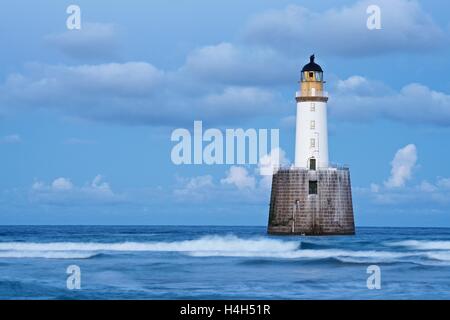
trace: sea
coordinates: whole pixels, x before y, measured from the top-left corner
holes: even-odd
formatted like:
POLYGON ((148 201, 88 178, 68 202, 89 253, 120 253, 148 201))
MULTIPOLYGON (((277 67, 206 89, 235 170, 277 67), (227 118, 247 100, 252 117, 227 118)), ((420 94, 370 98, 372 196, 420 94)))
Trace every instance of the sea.
POLYGON ((293 299, 450 299, 450 228, 357 228, 356 236, 268 236, 265 227, 187 226, 0 226, 0 299, 293 299))

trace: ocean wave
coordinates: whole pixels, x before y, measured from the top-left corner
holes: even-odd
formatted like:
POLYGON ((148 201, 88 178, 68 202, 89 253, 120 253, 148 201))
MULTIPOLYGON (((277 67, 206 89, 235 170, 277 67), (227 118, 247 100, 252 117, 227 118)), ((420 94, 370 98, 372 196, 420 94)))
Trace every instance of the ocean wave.
POLYGON ((267 259, 312 261, 321 260, 332 260, 344 263, 383 263, 406 262, 420 263, 425 260, 432 261, 438 261, 443 263, 450 262, 450 252, 435 249, 444 249, 449 242, 417 241, 413 240, 390 243, 390 246, 408 246, 419 250, 390 251, 386 250, 355 250, 324 247, 307 242, 305 246, 299 241, 291 241, 269 238, 242 238, 232 235, 223 236, 215 235, 189 240, 166 242, 118 242, 114 243, 88 242, 51 242, 47 243, 29 242, 8 242, 0 243, 0 258, 36 258, 59 259, 87 259, 116 252, 126 253, 139 252, 179 252, 192 257, 227 257, 246 258, 267 259), (429 248, 433 250, 423 251, 429 248))
POLYGON ((224 257, 247 258, 258 259, 248 261, 247 264, 266 264, 279 263, 283 261, 298 261, 302 263, 314 262, 327 263, 354 264, 385 264, 408 263, 425 266, 450 266, 450 253, 439 251, 432 251, 428 252, 420 251, 414 251, 399 252, 367 250, 362 251, 331 249, 318 249, 316 250, 304 249, 285 252, 225 252, 215 251, 187 252, 188 255, 195 257, 224 257), (266 258, 268 261, 261 260, 266 258))
POLYGON ((87 259, 92 258, 98 255, 98 253, 75 252, 59 251, 49 251, 51 252, 45 251, 0 251, 0 258, 33 258, 56 259, 87 259))
POLYGON ((439 251, 435 252, 427 252, 426 254, 428 258, 445 262, 450 262, 450 252, 446 252, 439 251))
POLYGON ((372 261, 375 262, 393 261, 400 258, 415 256, 416 254, 384 251, 355 251, 349 250, 327 249, 312 250, 310 249, 304 249, 300 250, 294 250, 281 252, 273 251, 261 251, 257 252, 241 251, 232 252, 214 251, 190 252, 189 255, 197 257, 215 256, 234 257, 250 257, 267 258, 290 259, 307 259, 314 260, 333 259, 357 258, 362 262, 372 261))
POLYGON ((450 241, 440 241, 410 240, 406 240, 404 241, 390 242, 386 243, 387 246, 391 246, 404 247, 417 250, 450 250, 450 241))
POLYGON ((170 242, 132 242, 110 243, 88 242, 61 242, 41 243, 5 242, 0 244, 0 251, 5 250, 26 252, 31 251, 44 251, 48 252, 53 251, 125 251, 131 252, 138 251, 155 251, 196 252, 209 251, 232 252, 286 252, 298 249, 301 243, 297 241, 284 241, 272 239, 257 238, 253 239, 243 239, 231 235, 229 236, 208 236, 193 240, 189 240, 170 242))

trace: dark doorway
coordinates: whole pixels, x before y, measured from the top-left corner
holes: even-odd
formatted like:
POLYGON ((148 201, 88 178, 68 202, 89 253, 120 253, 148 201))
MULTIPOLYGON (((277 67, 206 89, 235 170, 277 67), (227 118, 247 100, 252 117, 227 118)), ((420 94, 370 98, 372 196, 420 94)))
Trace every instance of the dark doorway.
POLYGON ((316 160, 315 158, 311 158, 310 160, 310 164, 309 167, 310 165, 310 170, 316 170, 316 160))
POLYGON ((318 186, 317 181, 309 181, 309 192, 310 196, 312 194, 317 194, 318 192, 318 186))

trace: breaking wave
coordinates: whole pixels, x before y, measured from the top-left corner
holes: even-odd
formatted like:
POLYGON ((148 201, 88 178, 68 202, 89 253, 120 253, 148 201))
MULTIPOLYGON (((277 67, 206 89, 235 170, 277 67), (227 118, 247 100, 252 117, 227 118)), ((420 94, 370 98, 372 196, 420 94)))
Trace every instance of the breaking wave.
POLYGON ((75 252, 57 251, 49 251, 51 252, 43 251, 0 251, 0 258, 33 258, 56 259, 88 259, 94 257, 98 255, 98 253, 75 252))
POLYGON ((233 257, 290 260, 295 259, 304 261, 325 260, 335 260, 346 263, 382 263, 407 262, 422 263, 425 259, 445 263, 450 262, 450 251, 442 251, 450 248, 450 241, 420 241, 412 240, 388 243, 387 245, 393 247, 407 247, 415 250, 394 251, 382 250, 354 250, 334 248, 329 248, 311 243, 304 245, 299 241, 284 241, 277 239, 257 238, 245 239, 231 235, 227 236, 207 236, 191 240, 167 242, 122 242, 112 243, 90 242, 51 242, 47 243, 29 242, 8 242, 0 243, 0 258, 35 258, 58 259, 87 259, 100 256, 106 253, 121 252, 125 253, 134 252, 180 252, 192 257, 233 257))
POLYGON ((427 257, 430 259, 437 260, 445 262, 450 262, 450 252, 441 252, 437 251, 439 252, 430 252, 426 253, 427 257))
POLYGON ((299 248, 301 242, 295 241, 283 241, 271 239, 255 238, 257 239, 244 239, 229 235, 231 236, 207 236, 194 240, 190 240, 170 242, 133 242, 111 243, 87 242, 63 242, 41 243, 33 243, 11 242, 0 243, 0 250, 33 251, 128 251, 132 252, 139 251, 164 251, 187 252, 195 251, 196 252, 209 251, 232 252, 286 252, 295 250, 299 248))
POLYGON ((415 256, 415 254, 407 253, 401 253, 382 251, 355 251, 349 250, 327 249, 312 250, 310 249, 305 249, 301 250, 295 250, 280 252, 269 251, 261 252, 228 252, 214 251, 192 252, 188 254, 196 257, 215 256, 238 257, 278 258, 281 259, 308 259, 313 260, 334 259, 338 259, 342 261, 366 263, 369 262, 383 262, 396 261, 397 259, 415 256))
POLYGON ((450 250, 450 241, 428 241, 410 240, 406 240, 404 241, 392 242, 386 243, 386 245, 391 246, 403 247, 411 249, 420 250, 450 250))

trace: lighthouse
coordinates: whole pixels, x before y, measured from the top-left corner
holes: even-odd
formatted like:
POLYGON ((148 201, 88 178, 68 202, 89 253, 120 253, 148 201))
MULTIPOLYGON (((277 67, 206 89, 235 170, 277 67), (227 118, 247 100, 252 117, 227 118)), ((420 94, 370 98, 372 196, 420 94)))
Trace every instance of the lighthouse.
POLYGON ((300 86, 295 95, 296 109, 295 161, 293 167, 280 169, 272 176, 272 187, 269 212, 268 233, 282 235, 298 234, 303 235, 351 235, 355 233, 352 197, 351 191, 350 170, 345 166, 329 165, 328 143, 327 110, 328 95, 324 90, 324 80, 322 67, 315 62, 315 55, 310 55, 310 61, 302 69, 300 75, 300 86))
POLYGON ((311 55, 309 63, 305 65, 301 71, 300 90, 296 92, 296 99, 297 103, 296 114, 296 133, 295 156, 295 167, 302 168, 328 168, 328 143, 327 120, 327 105, 328 97, 324 90, 323 71, 319 64, 315 64, 315 56, 311 55))

